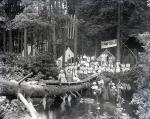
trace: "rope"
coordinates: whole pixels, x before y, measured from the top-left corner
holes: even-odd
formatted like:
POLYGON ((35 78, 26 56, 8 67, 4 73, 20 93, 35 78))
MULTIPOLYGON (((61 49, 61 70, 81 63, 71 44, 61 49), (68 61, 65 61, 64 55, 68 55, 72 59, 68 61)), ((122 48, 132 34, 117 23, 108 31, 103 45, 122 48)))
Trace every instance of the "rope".
POLYGON ((138 62, 137 58, 134 52, 126 45, 121 41, 120 41, 131 53, 134 57, 136 61, 136 64, 138 62))

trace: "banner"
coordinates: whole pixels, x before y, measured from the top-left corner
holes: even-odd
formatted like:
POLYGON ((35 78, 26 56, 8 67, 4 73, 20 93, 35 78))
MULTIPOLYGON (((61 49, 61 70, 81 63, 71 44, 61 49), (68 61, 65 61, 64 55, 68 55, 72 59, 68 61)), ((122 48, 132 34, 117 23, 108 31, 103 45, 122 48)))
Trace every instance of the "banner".
POLYGON ((113 47, 116 47, 117 45, 117 40, 115 39, 116 40, 103 41, 101 41, 101 49, 113 47))

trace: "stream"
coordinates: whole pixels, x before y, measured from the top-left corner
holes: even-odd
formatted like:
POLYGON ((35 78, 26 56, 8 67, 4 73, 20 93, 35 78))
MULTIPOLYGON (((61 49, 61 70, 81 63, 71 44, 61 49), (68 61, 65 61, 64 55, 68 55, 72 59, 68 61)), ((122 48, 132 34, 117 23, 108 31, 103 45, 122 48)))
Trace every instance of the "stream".
POLYGON ((95 102, 95 99, 91 98, 80 98, 82 99, 73 100, 70 107, 69 105, 68 107, 68 104, 65 105, 65 109, 62 110, 61 108, 61 104, 59 105, 60 104, 55 104, 51 105, 49 109, 45 110, 41 107, 42 108, 38 108, 38 112, 40 113, 41 119, 87 119, 85 118, 89 119, 93 119, 94 117, 94 119, 99 116, 102 115, 106 115, 106 112, 113 115, 114 114, 113 110, 115 107, 114 105, 108 102, 107 102, 103 104, 98 103, 100 102, 95 102), (103 107, 104 106, 106 107, 103 107), (104 113, 105 111, 105 114, 104 113))
MULTIPOLYGON (((74 98, 71 100, 71 104, 68 103, 66 99, 65 101, 65 105, 62 101, 62 99, 56 98, 54 102, 47 103, 46 105, 46 109, 43 108, 42 104, 36 104, 37 106, 36 108, 40 115, 40 119, 116 119, 116 104, 114 104, 110 102, 101 100, 101 96, 96 95, 92 95, 88 92, 86 92, 82 98, 74 98), (63 104, 63 109, 62 107, 63 104)), ((124 119, 129 119, 127 118, 121 118, 124 119)))

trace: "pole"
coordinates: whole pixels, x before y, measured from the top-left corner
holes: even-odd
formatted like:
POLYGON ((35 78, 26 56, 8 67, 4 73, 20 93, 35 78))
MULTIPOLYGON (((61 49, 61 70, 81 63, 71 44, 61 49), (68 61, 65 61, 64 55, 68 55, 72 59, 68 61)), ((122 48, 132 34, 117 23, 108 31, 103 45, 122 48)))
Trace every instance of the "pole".
POLYGON ((131 49, 126 45, 124 45, 126 44, 122 42, 122 41, 120 41, 129 51, 133 56, 135 58, 136 62, 137 65, 138 61, 137 57, 131 49))

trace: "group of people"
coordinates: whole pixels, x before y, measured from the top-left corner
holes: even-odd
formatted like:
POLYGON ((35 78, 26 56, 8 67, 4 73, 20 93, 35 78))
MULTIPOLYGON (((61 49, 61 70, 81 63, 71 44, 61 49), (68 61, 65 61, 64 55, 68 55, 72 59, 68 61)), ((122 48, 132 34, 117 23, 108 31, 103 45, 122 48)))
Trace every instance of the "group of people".
POLYGON ((69 69, 66 71, 62 69, 61 68, 59 75, 58 74, 58 79, 60 83, 73 82, 79 82, 80 80, 78 77, 78 75, 72 72, 71 69, 69 69))
POLYGON ((125 72, 130 70, 130 64, 121 64, 114 66, 116 65, 109 65, 103 66, 98 62, 89 62, 91 63, 87 63, 81 64, 82 63, 75 65, 75 66, 74 68, 78 74, 92 74, 104 72, 113 72, 111 73, 118 72, 125 72))
POLYGON ((63 69, 65 70, 60 70, 59 79, 60 81, 62 78, 62 82, 75 82, 80 81, 80 79, 84 78, 82 77, 86 78, 84 77, 97 73, 106 72, 104 71, 109 72, 124 72, 130 70, 130 64, 122 64, 116 65, 119 67, 113 66, 115 65, 110 65, 110 64, 105 66, 100 63, 96 61, 90 61, 92 62, 85 61, 81 61, 83 62, 79 62, 74 64, 70 64, 63 69))

